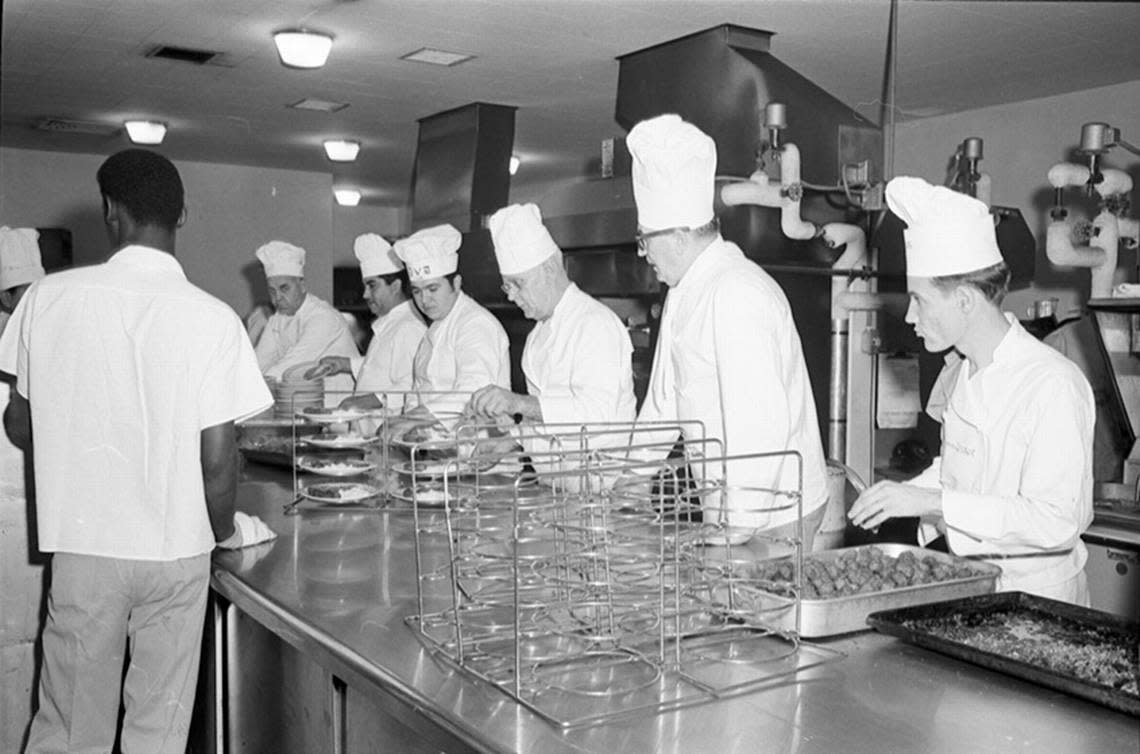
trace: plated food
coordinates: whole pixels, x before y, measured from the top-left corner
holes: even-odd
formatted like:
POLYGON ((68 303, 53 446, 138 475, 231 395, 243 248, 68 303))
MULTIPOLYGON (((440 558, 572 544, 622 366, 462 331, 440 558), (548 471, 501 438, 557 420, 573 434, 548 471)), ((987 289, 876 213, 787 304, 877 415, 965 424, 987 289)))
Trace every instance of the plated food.
POLYGON ((377 464, 362 459, 346 458, 323 458, 315 456, 302 456, 297 458, 297 467, 303 470, 318 474, 337 477, 350 476, 366 473, 375 469, 377 464))
POLYGON ((309 485, 301 490, 301 496, 319 502, 339 504, 348 504, 362 501, 381 494, 381 490, 368 484, 349 482, 334 482, 309 485))
POLYGON ((400 487, 393 495, 396 499, 425 506, 436 507, 442 507, 449 499, 453 501, 457 500, 459 496, 457 488, 453 486, 448 488, 446 492, 443 486, 438 484, 420 484, 420 485, 400 487))
POLYGON ((375 438, 352 432, 347 433, 323 433, 304 438, 306 442, 318 447, 331 448, 359 448, 364 447, 373 442, 375 438))

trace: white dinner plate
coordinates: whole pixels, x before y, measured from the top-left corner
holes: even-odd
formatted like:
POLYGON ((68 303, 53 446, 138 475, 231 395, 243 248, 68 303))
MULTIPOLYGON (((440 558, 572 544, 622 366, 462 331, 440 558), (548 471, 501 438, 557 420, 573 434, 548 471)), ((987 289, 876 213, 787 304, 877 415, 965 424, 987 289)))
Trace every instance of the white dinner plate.
POLYGON ((356 421, 380 413, 363 409, 316 407, 310 407, 296 412, 297 415, 308 420, 321 423, 339 423, 356 421))
POLYGON ((336 477, 342 477, 359 475, 376 469, 376 464, 362 459, 348 458, 324 458, 309 456, 303 456, 297 458, 297 468, 321 475, 336 477))
POLYGON ((300 494, 306 498, 318 502, 334 504, 353 504, 380 495, 381 490, 371 485, 352 482, 330 482, 310 485, 302 489, 300 494))
POLYGON ((347 448, 362 448, 374 442, 375 438, 354 433, 341 434, 324 433, 303 438, 305 442, 317 447, 340 449, 347 448))

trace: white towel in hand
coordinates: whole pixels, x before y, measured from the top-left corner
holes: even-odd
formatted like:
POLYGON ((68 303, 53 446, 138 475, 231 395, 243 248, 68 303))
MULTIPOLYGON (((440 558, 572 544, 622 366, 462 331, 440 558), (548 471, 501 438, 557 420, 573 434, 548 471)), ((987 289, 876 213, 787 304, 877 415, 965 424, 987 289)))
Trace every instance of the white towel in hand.
POLYGON ((239 536, 229 538, 223 542, 219 543, 219 546, 228 549, 237 549, 255 545, 275 539, 277 535, 258 517, 249 515, 239 511, 234 514, 235 533, 239 536))

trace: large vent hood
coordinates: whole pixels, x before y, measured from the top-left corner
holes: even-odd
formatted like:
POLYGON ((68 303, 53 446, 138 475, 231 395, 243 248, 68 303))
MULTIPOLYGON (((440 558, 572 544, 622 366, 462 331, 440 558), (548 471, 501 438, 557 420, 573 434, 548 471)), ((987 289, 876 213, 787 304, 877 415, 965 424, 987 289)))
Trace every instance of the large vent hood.
POLYGON ((515 107, 477 102, 420 119, 419 133, 413 178, 412 230, 450 223, 464 235, 459 258, 464 290, 484 303, 504 301, 489 234, 484 228, 485 218, 508 203, 510 183, 509 162, 514 140, 515 107))

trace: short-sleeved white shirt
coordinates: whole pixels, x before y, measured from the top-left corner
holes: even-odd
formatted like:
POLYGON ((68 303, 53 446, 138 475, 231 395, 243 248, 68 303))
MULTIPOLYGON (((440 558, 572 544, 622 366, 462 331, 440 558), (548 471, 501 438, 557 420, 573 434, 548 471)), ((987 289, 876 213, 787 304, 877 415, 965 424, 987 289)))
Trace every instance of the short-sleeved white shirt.
POLYGON ((130 559, 169 561, 210 552, 215 543, 205 503, 200 454, 200 430, 263 411, 273 402, 239 318, 228 306, 190 283, 174 256, 148 247, 127 246, 103 264, 53 274, 36 283, 25 294, 0 340, 0 370, 17 375, 17 391, 29 400, 31 406, 39 545, 44 550, 130 559))

